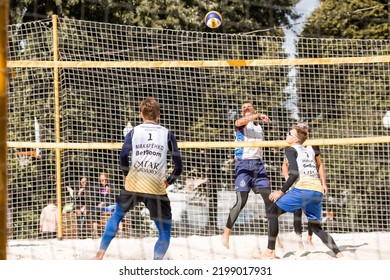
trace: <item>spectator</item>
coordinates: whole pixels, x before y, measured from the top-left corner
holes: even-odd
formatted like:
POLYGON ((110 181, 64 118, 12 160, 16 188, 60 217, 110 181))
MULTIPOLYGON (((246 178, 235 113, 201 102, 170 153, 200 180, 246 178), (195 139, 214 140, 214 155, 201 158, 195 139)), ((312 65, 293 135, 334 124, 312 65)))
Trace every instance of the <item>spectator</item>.
POLYGON ((43 208, 41 213, 40 216, 40 225, 39 229, 41 234, 41 238, 44 239, 49 239, 55 238, 57 237, 58 215, 58 208, 57 208, 55 199, 49 199, 47 205, 43 208))
POLYGON ((95 206, 93 212, 93 237, 98 239, 99 235, 99 231, 98 229, 101 222, 101 214, 104 212, 111 212, 114 210, 116 201, 116 196, 114 192, 109 184, 108 173, 102 172, 99 176, 99 183, 95 195, 95 206))
POLYGON ((74 201, 75 211, 77 215, 78 238, 83 239, 87 237, 88 228, 88 223, 91 219, 91 215, 93 212, 94 205, 93 200, 93 196, 91 192, 90 188, 88 184, 88 178, 84 176, 80 179, 79 184, 74 192, 74 201))

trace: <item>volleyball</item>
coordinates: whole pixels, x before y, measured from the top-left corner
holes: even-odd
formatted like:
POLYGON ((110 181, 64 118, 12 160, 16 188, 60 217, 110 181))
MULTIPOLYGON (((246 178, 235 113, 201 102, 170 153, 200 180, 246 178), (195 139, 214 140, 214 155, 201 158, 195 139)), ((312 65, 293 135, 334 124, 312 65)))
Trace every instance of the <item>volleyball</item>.
POLYGON ((222 21, 222 16, 219 12, 215 11, 210 11, 205 15, 204 20, 205 24, 210 28, 214 29, 219 27, 221 25, 222 21))

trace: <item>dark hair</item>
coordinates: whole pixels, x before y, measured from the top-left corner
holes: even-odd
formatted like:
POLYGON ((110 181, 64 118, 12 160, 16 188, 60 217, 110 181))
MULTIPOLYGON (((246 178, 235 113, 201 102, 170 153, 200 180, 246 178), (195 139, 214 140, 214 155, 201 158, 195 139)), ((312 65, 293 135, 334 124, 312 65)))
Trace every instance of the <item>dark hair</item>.
POLYGON ((56 204, 56 199, 52 197, 51 196, 48 200, 48 204, 56 204))

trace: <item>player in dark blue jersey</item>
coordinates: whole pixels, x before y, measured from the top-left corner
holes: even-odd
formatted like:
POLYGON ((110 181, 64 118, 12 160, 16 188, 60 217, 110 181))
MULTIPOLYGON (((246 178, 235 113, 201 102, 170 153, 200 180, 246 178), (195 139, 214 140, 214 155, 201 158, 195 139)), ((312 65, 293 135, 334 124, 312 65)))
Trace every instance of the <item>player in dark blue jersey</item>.
POLYGON ((126 135, 125 140, 120 153, 120 166, 125 179, 125 186, 121 189, 116 201, 117 201, 115 211, 107 222, 100 246, 95 258, 102 259, 110 243, 117 233, 119 224, 125 216, 127 212, 135 207, 137 203, 143 202, 150 213, 150 217, 154 222, 158 231, 158 239, 154 248, 154 259, 159 260, 163 259, 168 249, 171 237, 172 215, 170 203, 166 190, 169 185, 174 183, 182 173, 183 167, 182 159, 174 134, 166 128, 156 123, 160 116, 160 107, 158 101, 151 97, 149 97, 141 102, 141 115, 143 123, 135 127, 126 135), (174 165, 172 173, 166 179, 167 163, 167 154, 171 154, 174 165))

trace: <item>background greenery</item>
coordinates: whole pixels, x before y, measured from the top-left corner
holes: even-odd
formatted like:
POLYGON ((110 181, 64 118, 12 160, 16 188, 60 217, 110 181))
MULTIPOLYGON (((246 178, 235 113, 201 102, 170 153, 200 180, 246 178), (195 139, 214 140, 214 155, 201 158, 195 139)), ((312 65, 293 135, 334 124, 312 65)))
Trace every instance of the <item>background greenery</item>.
MULTIPOLYGON (((223 25, 214 32, 231 33, 240 33, 255 32, 259 35, 283 35, 282 27, 289 27, 289 18, 298 19, 302 16, 298 12, 294 12, 293 7, 299 0, 230 0, 225 1, 193 0, 90 0, 17 0, 10 3, 10 24, 47 19, 54 13, 61 17, 100 22, 113 23, 137 26, 193 31, 210 31, 203 23, 203 17, 209 10, 218 10, 223 16, 223 25)), ((389 39, 390 9, 389 0, 345 0, 341 1, 321 0, 321 5, 310 17, 301 36, 322 38, 329 37, 335 38, 376 39, 389 39)))

